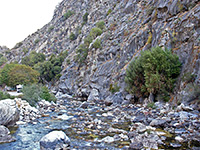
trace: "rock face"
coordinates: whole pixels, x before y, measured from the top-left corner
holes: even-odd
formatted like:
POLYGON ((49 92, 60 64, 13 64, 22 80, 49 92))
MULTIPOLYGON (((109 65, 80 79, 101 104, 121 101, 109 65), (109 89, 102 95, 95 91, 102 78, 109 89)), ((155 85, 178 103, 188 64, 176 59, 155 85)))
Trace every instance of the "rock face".
MULTIPOLYGON (((110 91, 110 87, 117 85, 116 91, 122 94, 117 95, 118 99, 116 103, 120 103, 126 97, 124 77, 126 68, 131 60, 140 55, 140 52, 151 48, 157 46, 165 47, 172 50, 172 52, 178 55, 182 64, 182 71, 171 99, 176 103, 179 101, 189 102, 197 100, 199 96, 200 76, 200 50, 200 31, 200 5, 198 0, 164 0, 110 0, 103 0, 99 1, 93 0, 84 0, 79 1, 75 0, 63 0, 56 9, 52 20, 42 28, 28 37, 17 45, 9 52, 5 53, 6 57, 11 61, 16 61, 21 62, 22 58, 30 54, 31 51, 42 52, 48 57, 52 54, 59 54, 68 49, 68 55, 62 66, 62 75, 54 90, 59 93, 77 96, 80 91, 91 100, 104 100, 106 99, 112 103, 112 96, 117 96, 110 91), (105 28, 102 34, 97 38, 101 40, 101 48, 93 48, 92 44, 89 47, 87 56, 83 63, 79 64, 75 59, 78 55, 76 50, 80 44, 84 44, 84 39, 89 35, 91 30, 99 20, 105 21, 105 28), (65 14, 70 10, 74 12, 72 16, 66 18, 65 14), (87 22, 82 19, 86 11, 88 14, 87 22), (74 33, 76 37, 74 41, 69 38, 71 33, 74 33), (29 50, 26 53, 23 49, 29 50)), ((91 43, 94 43, 95 38, 91 43)))
POLYGON ((63 131, 53 131, 43 137, 42 138, 40 141, 40 149, 43 150, 53 150, 68 149, 70 145, 70 140, 63 131))
POLYGON ((1 100, 0 103, 0 125, 11 126, 13 126, 16 122, 17 121, 19 120, 20 112, 18 108, 15 100, 12 100, 8 99, 6 100, 1 100))

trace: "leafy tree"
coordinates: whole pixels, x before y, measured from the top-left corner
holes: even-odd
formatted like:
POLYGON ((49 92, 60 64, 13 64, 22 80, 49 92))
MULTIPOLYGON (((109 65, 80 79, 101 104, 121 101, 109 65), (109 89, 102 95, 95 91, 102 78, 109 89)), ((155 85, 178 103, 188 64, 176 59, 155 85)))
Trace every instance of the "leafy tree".
POLYGON ((0 73, 1 77, 1 84, 5 84, 12 87, 16 86, 18 84, 22 84, 26 85, 27 84, 34 83, 38 82, 39 73, 31 68, 31 67, 25 65, 15 64, 6 64, 3 69, 2 69, 0 73))
POLYGON ((41 62, 45 61, 45 55, 42 53, 36 53, 34 50, 33 53, 32 51, 30 55, 23 58, 22 60, 22 64, 24 64, 32 67, 36 64, 40 62, 41 62))
POLYGON ((49 82, 50 80, 51 82, 51 80, 54 76, 52 71, 53 65, 50 61, 44 61, 43 63, 39 63, 34 66, 34 69, 38 71, 40 74, 40 78, 43 80, 45 80, 49 82))
POLYGON ((144 51, 141 55, 141 56, 132 61, 126 71, 126 74, 125 81, 127 84, 127 88, 130 93, 134 93, 137 97, 143 97, 147 96, 151 93, 156 94, 160 94, 164 96, 162 97, 167 99, 167 98, 169 94, 173 90, 174 84, 180 72, 181 62, 180 64, 178 56, 171 53, 171 51, 166 49, 164 50, 163 51, 161 47, 156 47, 151 49, 151 51, 144 51))

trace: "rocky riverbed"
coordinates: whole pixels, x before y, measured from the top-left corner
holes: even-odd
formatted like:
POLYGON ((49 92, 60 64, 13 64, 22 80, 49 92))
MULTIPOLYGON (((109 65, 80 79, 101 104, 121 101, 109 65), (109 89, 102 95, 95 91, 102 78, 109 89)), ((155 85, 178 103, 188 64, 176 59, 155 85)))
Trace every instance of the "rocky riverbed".
POLYGON ((76 100, 63 101, 62 105, 55 104, 54 107, 49 103, 44 101, 39 103, 43 108, 39 107, 39 104, 37 110, 40 112, 40 116, 33 119, 25 120, 21 117, 21 123, 19 123, 18 127, 10 128, 11 136, 17 140, 15 142, 0 144, 0 149, 5 150, 9 149, 13 150, 30 149, 40 149, 40 143, 41 138, 52 131, 63 131, 70 138, 70 149, 149 149, 147 148, 156 149, 193 149, 195 150, 200 148, 200 116, 198 110, 194 110, 192 106, 186 106, 182 104, 175 108, 171 108, 168 103, 163 104, 158 102, 151 106, 143 106, 139 104, 135 105, 131 104, 106 106, 103 104, 75 101, 76 100))

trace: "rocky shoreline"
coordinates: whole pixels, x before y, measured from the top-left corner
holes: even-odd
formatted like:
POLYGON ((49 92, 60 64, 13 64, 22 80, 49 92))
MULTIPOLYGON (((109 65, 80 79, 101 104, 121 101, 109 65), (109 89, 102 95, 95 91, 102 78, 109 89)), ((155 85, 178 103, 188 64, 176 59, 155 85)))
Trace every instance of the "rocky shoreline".
MULTIPOLYGON (((50 129, 54 132, 48 136, 40 137, 43 148, 40 149, 45 149, 45 140, 47 143, 52 142, 56 145, 63 145, 63 149, 65 146, 69 149, 70 140, 76 139, 80 139, 94 144, 103 143, 114 146, 117 149, 193 149, 195 150, 200 148, 200 121, 199 110, 195 110, 192 105, 189 106, 182 104, 175 108, 171 108, 169 103, 165 103, 157 102, 151 106, 150 105, 144 106, 140 104, 132 105, 134 104, 115 105, 107 106, 101 103, 87 102, 83 102, 72 100, 69 101, 65 100, 63 105, 51 103, 43 100, 38 103, 36 108, 29 105, 26 101, 19 99, 15 99, 17 105, 20 112, 20 119, 15 123, 19 126, 27 123, 35 125, 42 123, 37 121, 40 118, 49 117, 49 113, 56 112, 56 115, 50 116, 51 120, 57 120, 61 122, 68 122, 69 126, 65 129, 64 125, 59 127, 55 126, 53 129, 49 123, 45 128, 50 129), (59 133, 64 134, 60 132, 56 133, 53 131, 64 131, 65 137, 58 134, 59 133), (61 144, 59 138, 66 138, 67 140, 61 144)), ((0 137, 1 143, 10 142, 14 141, 14 138, 10 135, 9 131, 5 126, 1 126, 0 137)), ((72 143, 70 148, 74 148, 72 143)), ((89 148, 94 148, 91 144, 89 148)))

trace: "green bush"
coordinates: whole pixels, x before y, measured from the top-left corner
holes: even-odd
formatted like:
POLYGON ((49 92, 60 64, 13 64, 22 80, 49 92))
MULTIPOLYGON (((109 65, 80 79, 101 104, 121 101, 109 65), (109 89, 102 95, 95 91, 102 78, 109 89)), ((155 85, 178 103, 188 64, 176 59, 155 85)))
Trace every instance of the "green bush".
POLYGON ((77 53, 75 60, 76 58, 76 63, 77 61, 80 65, 81 64, 86 60, 88 53, 88 48, 83 44, 81 44, 77 50, 76 48, 76 55, 77 53))
POLYGON ((93 43, 93 47, 96 49, 101 48, 101 41, 102 40, 98 39, 93 43))
POLYGON ((13 96, 9 96, 11 95, 5 92, 0 91, 0 100, 7 99, 14 99, 14 97, 13 96))
POLYGON ((64 20, 68 19, 68 18, 74 14, 74 12, 70 10, 68 10, 64 15, 64 20))
POLYGON ((48 101, 54 101, 55 103, 56 99, 55 96, 49 92, 48 88, 39 84, 40 85, 36 84, 31 84, 33 85, 28 85, 24 86, 22 90, 23 94, 22 98, 28 101, 31 106, 35 106, 36 103, 41 100, 44 99, 48 101))
POLYGON ((71 33, 69 37, 70 40, 72 41, 76 39, 76 35, 73 33, 71 33))
POLYGON ((40 39, 37 39, 33 42, 35 42, 35 44, 39 43, 40 39))
POLYGON ((137 58, 129 64, 129 65, 126 71, 125 81, 127 84, 127 90, 131 93, 138 97, 145 97, 149 96, 150 93, 157 95, 157 94, 162 95, 164 99, 165 98, 169 96, 169 93, 173 91, 175 81, 178 76, 180 72, 181 62, 180 64, 178 56, 171 53, 172 52, 166 49, 164 50, 163 51, 161 47, 155 47, 157 48, 152 48, 151 51, 148 50, 141 53, 141 56, 137 58))
POLYGON ((109 91, 114 94, 114 93, 119 92, 120 88, 117 84, 117 82, 115 82, 113 86, 113 84, 110 84, 109 91))
POLYGON ((2 56, 1 58, 0 56, 0 66, 7 62, 8 61, 6 57, 2 56))
POLYGON ((88 35, 84 40, 84 43, 88 48, 91 42, 92 44, 93 39, 92 36, 88 35))
POLYGON ((98 36, 102 34, 102 30, 100 28, 96 27, 92 28, 90 32, 90 36, 94 39, 98 36))
POLYGON ((48 29, 48 32, 51 32, 54 28, 54 26, 50 26, 48 29))
POLYGON ((102 20, 96 23, 96 27, 101 29, 102 30, 106 29, 105 28, 105 22, 102 20))
POLYGON ((86 23, 87 23, 88 19, 88 15, 89 15, 87 11, 83 16, 83 22, 86 23))
POLYGON ((112 11, 113 10, 109 9, 106 15, 108 16, 112 11))

